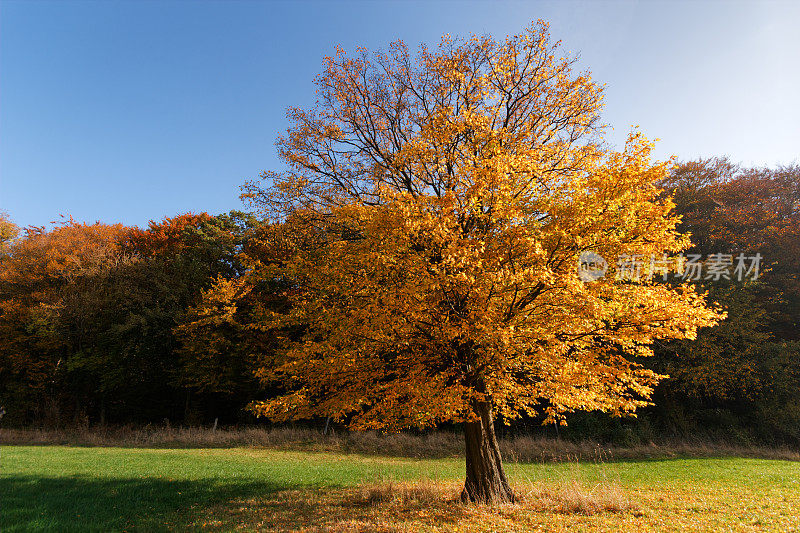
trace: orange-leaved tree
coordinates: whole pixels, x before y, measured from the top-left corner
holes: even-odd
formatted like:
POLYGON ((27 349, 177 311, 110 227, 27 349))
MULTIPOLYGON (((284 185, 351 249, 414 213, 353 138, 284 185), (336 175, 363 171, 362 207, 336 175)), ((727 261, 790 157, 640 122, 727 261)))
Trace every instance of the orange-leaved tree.
POLYGON ((0 211, 0 246, 16 238, 19 234, 19 227, 11 221, 5 212, 0 211))
POLYGON ((287 168, 246 185, 244 196, 275 221, 275 258, 259 258, 249 275, 284 279, 289 311, 265 313, 262 326, 286 331, 286 349, 274 367, 261 370, 262 378, 281 380, 289 393, 253 404, 254 412, 278 420, 324 415, 348 421, 352 428, 396 430, 406 427, 429 427, 444 421, 464 422, 467 473, 462 498, 475 503, 515 500, 504 473, 492 422, 498 412, 507 421, 522 413, 543 415, 551 422, 574 410, 600 410, 622 415, 645 404, 660 376, 631 361, 649 353, 654 338, 687 338, 720 318, 691 288, 637 279, 616 281, 616 259, 623 254, 647 257, 683 250, 689 240, 677 233, 673 205, 653 184, 667 175, 666 163, 650 163, 651 142, 632 134, 621 153, 603 147, 602 90, 586 73, 575 73, 574 60, 560 56, 544 22, 535 23, 520 35, 498 41, 484 36, 461 41, 446 36, 435 50, 424 46, 414 59, 402 42, 393 43, 386 53, 369 54, 361 49, 354 58, 339 49, 317 81, 318 103, 312 110, 290 109, 291 127, 277 145, 287 168), (587 284, 578 277, 577 264, 583 250, 590 250, 610 260, 609 275, 587 284))
POLYGON ((68 387, 69 373, 77 371, 77 361, 87 359, 87 354, 97 351, 99 319, 103 312, 102 303, 112 272, 130 259, 120 252, 119 241, 128 229, 121 225, 80 224, 70 218, 50 230, 34 227, 26 228, 22 236, 0 248, 0 361, 0 394, 5 402, 10 400, 24 421, 29 410, 46 419, 59 411, 57 407, 68 387))

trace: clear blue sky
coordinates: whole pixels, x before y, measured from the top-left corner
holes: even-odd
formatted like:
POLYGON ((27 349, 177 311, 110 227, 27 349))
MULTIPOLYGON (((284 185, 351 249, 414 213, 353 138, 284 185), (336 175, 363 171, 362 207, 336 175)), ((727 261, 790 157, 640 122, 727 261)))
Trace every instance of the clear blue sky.
POLYGON ((240 207, 239 185, 263 169, 279 169, 273 144, 276 134, 286 129, 285 107, 311 105, 314 94, 312 80, 335 44, 379 48, 400 37, 410 45, 437 42, 443 33, 504 35, 517 32, 537 17, 551 22, 551 32, 608 86, 605 121, 614 127, 612 141, 619 143, 634 123, 648 136, 660 139, 658 157, 675 155, 683 159, 724 154, 743 164, 786 164, 800 159, 800 2, 475 2, 444 1, 436 4, 405 2, 165 2, 153 0, 137 2, 3 1, 0 5, 0 207, 21 225, 43 225, 66 213, 80 220, 138 224, 188 211, 217 213, 240 207))

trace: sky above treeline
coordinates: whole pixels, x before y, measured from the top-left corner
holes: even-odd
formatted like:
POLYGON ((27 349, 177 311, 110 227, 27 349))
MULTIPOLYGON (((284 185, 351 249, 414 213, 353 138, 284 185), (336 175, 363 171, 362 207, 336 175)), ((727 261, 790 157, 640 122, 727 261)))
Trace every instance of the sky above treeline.
POLYGON ((595 80, 607 84, 604 122, 611 126, 610 141, 619 147, 634 124, 649 138, 658 138, 657 157, 687 159, 723 155, 745 165, 785 165, 800 160, 800 2, 594 2, 367 2, 228 2, 4 1, 0 5, 0 208, 20 225, 45 225, 67 214, 80 221, 120 222, 134 226, 188 211, 218 213, 241 208, 239 185, 266 170, 280 170, 274 147, 275 137, 287 129, 286 107, 312 105, 315 97, 312 80, 335 47, 379 49, 400 38, 415 49, 420 43, 437 44, 444 33, 461 36, 489 34, 497 38, 522 31, 532 20, 545 19, 565 51, 580 54, 580 67, 590 69, 595 80))

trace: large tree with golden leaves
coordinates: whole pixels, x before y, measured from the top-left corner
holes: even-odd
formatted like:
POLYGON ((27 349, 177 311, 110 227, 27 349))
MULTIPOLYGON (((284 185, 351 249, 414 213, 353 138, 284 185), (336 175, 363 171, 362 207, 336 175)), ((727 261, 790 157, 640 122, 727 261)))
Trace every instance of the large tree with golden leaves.
POLYGON ((522 413, 543 414, 552 422, 575 410, 600 410, 624 415, 645 404, 659 376, 631 361, 649 353, 654 338, 687 338, 719 318, 690 287, 649 281, 647 264, 638 279, 616 279, 616 259, 623 254, 647 258, 684 249, 689 241, 677 233, 672 203, 653 184, 666 176, 667 164, 650 162, 651 143, 633 134, 621 153, 604 147, 601 124, 602 90, 587 74, 573 72, 574 59, 564 58, 550 40, 546 23, 538 22, 519 35, 499 41, 483 36, 461 41, 446 36, 435 50, 423 47, 415 59, 404 44, 396 41, 385 53, 348 55, 339 49, 316 81, 319 101, 313 109, 290 109, 291 127, 277 145, 287 170, 267 173, 245 187, 245 195, 275 221, 271 257, 261 257, 250 276, 278 276, 287 283, 288 311, 265 311, 262 326, 289 330, 285 352, 274 368, 263 368, 262 378, 280 379, 291 392, 253 405, 255 412, 279 420, 317 416, 346 420, 355 429, 429 427, 444 421, 464 422, 467 474, 462 499, 479 503, 514 500, 502 467, 492 420, 499 412, 506 421, 522 413), (608 276, 587 284, 578 278, 577 264, 582 250, 591 250, 610 260, 608 276))

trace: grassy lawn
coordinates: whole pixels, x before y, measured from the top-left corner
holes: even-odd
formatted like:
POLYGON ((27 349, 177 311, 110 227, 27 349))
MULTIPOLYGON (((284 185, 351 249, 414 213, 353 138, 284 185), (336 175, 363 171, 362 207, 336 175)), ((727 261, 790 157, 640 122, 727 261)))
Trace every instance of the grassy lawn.
POLYGON ((463 472, 462 458, 418 459, 245 448, 204 449, 89 448, 54 446, 5 446, 0 449, 0 531, 43 531, 284 530, 337 531, 787 531, 800 530, 800 462, 774 460, 725 458, 713 459, 672 459, 605 463, 507 464, 509 474, 525 502, 497 508, 464 507, 454 501, 463 472))

